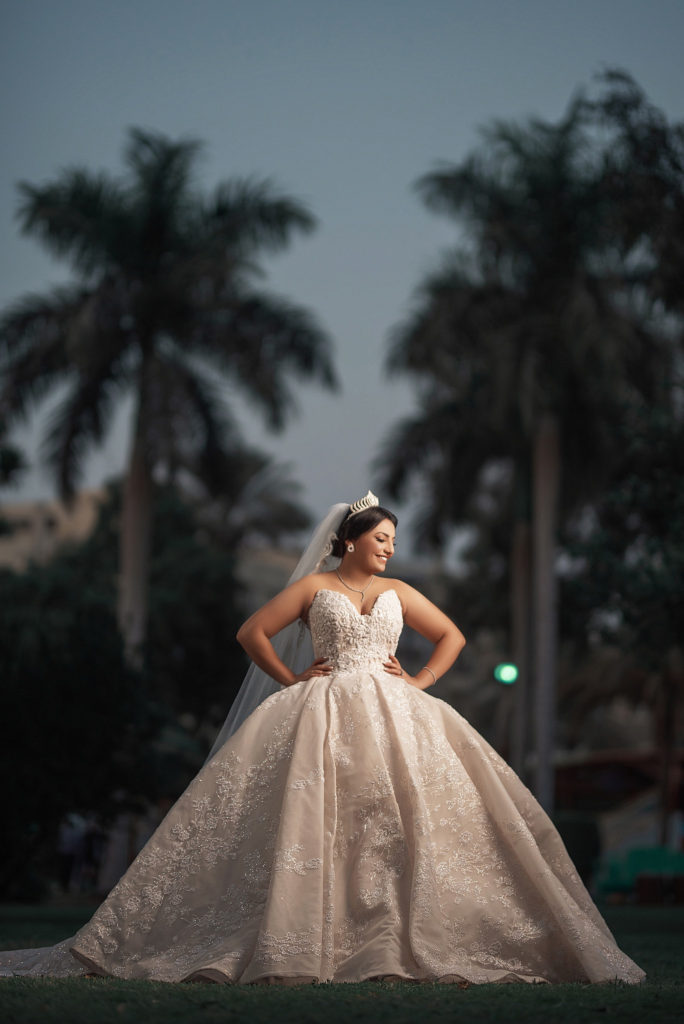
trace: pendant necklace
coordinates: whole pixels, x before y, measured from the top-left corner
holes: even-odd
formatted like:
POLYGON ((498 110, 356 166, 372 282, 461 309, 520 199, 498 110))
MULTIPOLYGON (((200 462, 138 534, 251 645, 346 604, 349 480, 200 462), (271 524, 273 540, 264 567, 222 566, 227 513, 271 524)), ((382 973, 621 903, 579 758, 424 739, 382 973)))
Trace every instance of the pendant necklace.
POLYGON ((368 590, 375 578, 374 574, 371 576, 370 581, 366 584, 365 588, 361 590, 353 587, 348 584, 341 576, 338 570, 335 568, 335 573, 342 584, 349 590, 356 593, 360 594, 363 602, 365 595, 366 591, 368 590))

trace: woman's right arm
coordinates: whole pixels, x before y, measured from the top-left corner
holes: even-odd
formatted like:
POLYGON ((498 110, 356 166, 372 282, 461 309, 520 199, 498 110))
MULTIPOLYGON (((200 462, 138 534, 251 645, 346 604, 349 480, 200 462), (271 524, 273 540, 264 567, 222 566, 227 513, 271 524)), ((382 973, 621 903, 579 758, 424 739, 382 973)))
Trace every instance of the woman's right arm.
POLYGON ((238 631, 237 639, 252 661, 282 686, 288 686, 313 676, 329 674, 331 668, 325 664, 325 659, 317 659, 306 671, 296 675, 277 655, 270 641, 281 629, 300 618, 304 619, 315 594, 316 585, 309 575, 287 587, 248 618, 238 631))

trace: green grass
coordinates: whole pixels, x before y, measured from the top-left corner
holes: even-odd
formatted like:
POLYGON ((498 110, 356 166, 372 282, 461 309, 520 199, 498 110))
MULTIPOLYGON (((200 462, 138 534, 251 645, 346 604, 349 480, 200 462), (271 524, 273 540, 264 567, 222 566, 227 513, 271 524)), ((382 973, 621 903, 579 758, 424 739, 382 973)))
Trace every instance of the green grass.
MULTIPOLYGON (((584 1022, 631 1024, 684 1023, 684 908, 619 907, 606 910, 606 917, 622 948, 646 970, 649 978, 643 985, 474 986, 463 991, 454 986, 368 983, 291 988, 250 986, 182 985, 102 979, 8 979, 0 982, 0 1020, 5 1024, 173 1024, 200 1024, 274 1021, 278 1024, 350 1024, 388 1020, 395 1024, 448 1021, 481 1024, 558 1024, 584 1022)), ((82 908, 0 907, 0 948, 48 945, 72 933, 89 918, 90 910, 82 908)))

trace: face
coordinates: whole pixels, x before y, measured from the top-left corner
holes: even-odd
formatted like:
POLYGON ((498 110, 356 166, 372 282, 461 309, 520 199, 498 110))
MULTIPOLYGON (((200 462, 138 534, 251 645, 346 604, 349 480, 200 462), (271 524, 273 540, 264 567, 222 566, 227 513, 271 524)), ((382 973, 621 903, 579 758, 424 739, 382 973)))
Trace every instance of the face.
POLYGON ((354 542, 357 559, 364 563, 370 573, 384 572, 388 561, 393 555, 396 535, 394 526, 389 519, 383 519, 375 527, 359 536, 354 542))

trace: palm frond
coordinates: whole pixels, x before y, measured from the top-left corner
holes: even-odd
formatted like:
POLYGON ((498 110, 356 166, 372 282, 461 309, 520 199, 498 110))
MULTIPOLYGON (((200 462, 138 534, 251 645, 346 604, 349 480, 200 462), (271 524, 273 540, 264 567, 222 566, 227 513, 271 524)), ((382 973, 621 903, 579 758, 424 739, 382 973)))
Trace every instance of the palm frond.
POLYGON ((216 467, 219 471, 212 481, 207 481, 201 466, 191 460, 183 468, 191 475, 195 491, 195 484, 200 484, 200 491, 195 500, 197 521, 214 540, 233 553, 246 544, 282 542, 284 538, 298 535, 311 521, 299 499, 301 487, 292 477, 290 465, 275 463, 269 456, 235 440, 224 452, 221 465, 216 467))
POLYGON ((148 199, 156 197, 160 205, 174 207, 180 199, 185 197, 192 181, 193 167, 203 147, 201 141, 189 138, 173 141, 162 133, 131 126, 128 131, 128 139, 124 152, 125 163, 132 171, 133 186, 136 192, 148 199))
POLYGON ((304 204, 278 191, 272 181, 235 178, 217 186, 213 196, 204 208, 203 219, 205 231, 211 235, 218 236, 225 245, 249 251, 260 249, 268 251, 279 251, 289 243, 294 232, 311 233, 316 225, 316 219, 304 204))
POLYGON ((247 447, 237 447, 228 453, 222 472, 223 486, 214 491, 219 500, 212 513, 208 513, 207 518, 213 518, 222 540, 234 550, 247 543, 280 541, 285 536, 299 533, 310 524, 310 518, 298 500, 302 487, 292 478, 290 464, 277 464, 268 456, 247 447))
POLYGON ((295 402, 285 374, 294 374, 299 379, 311 379, 334 392, 338 385, 332 359, 330 339, 310 313, 298 306, 268 293, 252 291, 246 299, 237 299, 223 311, 202 316, 196 328, 194 346, 199 354, 209 358, 222 370, 239 382, 264 411, 273 427, 281 426, 287 413, 294 409, 295 402))
POLYGON ((125 205, 124 192, 120 185, 104 174, 93 174, 83 169, 76 168, 64 172, 56 182, 41 186, 35 186, 25 182, 18 184, 21 200, 17 214, 23 234, 38 237, 50 251, 59 256, 67 256, 75 269, 87 277, 108 267, 112 261, 113 240, 117 238, 122 228, 122 209, 125 205))
POLYGON ((413 523, 417 541, 434 546, 442 542, 450 529, 467 519, 473 510, 473 502, 481 489, 481 476, 485 467, 493 460, 505 454, 504 448, 497 440, 496 433, 488 428, 487 421, 469 402, 450 401, 432 404, 429 398, 419 412, 400 421, 385 439, 373 464, 382 488, 395 498, 410 498, 416 512, 413 523), (483 447, 490 453, 486 459, 481 458, 483 447))
POLYGON ((29 295, 10 306, 0 321, 0 374, 2 381, 0 405, 7 415, 22 417, 74 369, 69 350, 68 337, 82 310, 85 294, 80 288, 57 288, 46 296, 29 295))
POLYGON ((67 500, 72 498, 82 470, 84 456, 92 446, 100 443, 109 424, 113 406, 126 385, 116 365, 105 362, 96 372, 92 372, 87 376, 77 376, 71 383, 67 396, 59 405, 52 415, 47 434, 42 445, 43 454, 49 464, 54 468, 62 497, 67 500))

